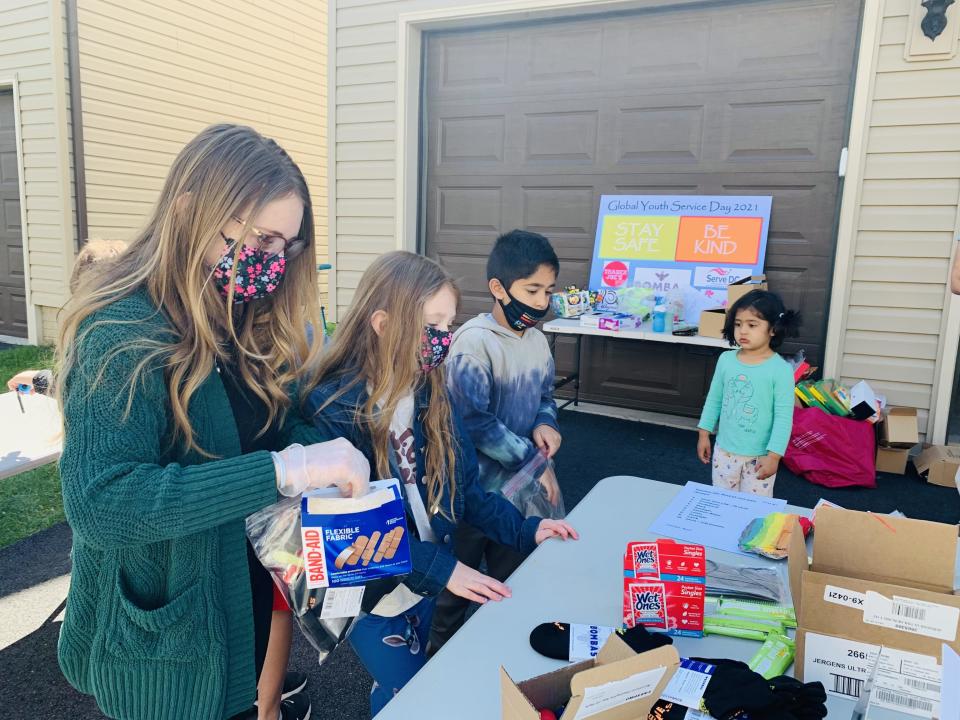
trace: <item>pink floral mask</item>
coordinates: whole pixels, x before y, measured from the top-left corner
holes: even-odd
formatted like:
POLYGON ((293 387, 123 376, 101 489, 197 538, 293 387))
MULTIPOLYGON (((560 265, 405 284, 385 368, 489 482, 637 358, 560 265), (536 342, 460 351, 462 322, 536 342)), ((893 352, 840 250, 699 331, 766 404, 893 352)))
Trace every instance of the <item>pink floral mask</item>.
POLYGON ((439 366, 447 356, 454 332, 440 330, 427 326, 423 332, 421 342, 421 367, 424 373, 428 373, 439 366))
POLYGON ((236 261, 236 271, 234 279, 234 303, 246 302, 266 297, 277 289, 284 275, 286 262, 283 253, 268 256, 264 251, 243 245, 237 254, 237 243, 224 236, 228 248, 214 267, 213 279, 222 295, 228 298, 231 279, 231 269, 236 261))

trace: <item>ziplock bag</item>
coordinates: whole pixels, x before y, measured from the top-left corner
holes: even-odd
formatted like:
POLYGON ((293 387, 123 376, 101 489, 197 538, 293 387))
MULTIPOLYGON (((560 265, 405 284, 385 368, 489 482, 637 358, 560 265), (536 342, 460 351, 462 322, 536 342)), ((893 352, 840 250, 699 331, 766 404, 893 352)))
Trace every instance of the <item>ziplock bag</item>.
POLYGON ((557 505, 551 504, 539 479, 542 474, 547 468, 554 469, 552 461, 543 452, 539 452, 503 485, 501 492, 525 517, 536 516, 551 519, 562 519, 566 516, 562 493, 558 490, 557 505))
POLYGON ((707 595, 734 598, 755 599, 783 603, 788 600, 781 566, 763 567, 752 567, 720 563, 708 558, 706 562, 707 571, 706 582, 707 595))
MULTIPOLYGON (((336 595, 361 590, 354 588, 308 588, 301 535, 301 496, 286 498, 248 517, 246 521, 247 536, 260 562, 270 574, 289 605, 300 628, 310 643, 318 652, 321 663, 347 635, 357 617, 323 617, 324 604, 332 605, 336 595)), ((328 615, 335 612, 328 606, 328 615)))

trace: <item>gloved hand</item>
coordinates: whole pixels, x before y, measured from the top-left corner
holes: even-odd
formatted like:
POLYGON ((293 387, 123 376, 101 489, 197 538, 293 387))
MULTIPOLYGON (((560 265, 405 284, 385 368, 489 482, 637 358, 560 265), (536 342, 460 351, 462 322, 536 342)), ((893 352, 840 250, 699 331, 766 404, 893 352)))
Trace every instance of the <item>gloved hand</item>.
POLYGON ((300 494, 309 489, 337 486, 344 497, 359 497, 366 494, 369 488, 370 467, 366 457, 347 440, 342 437, 329 441, 305 446, 293 444, 279 452, 272 453, 277 473, 277 487, 281 494, 290 497, 300 494))

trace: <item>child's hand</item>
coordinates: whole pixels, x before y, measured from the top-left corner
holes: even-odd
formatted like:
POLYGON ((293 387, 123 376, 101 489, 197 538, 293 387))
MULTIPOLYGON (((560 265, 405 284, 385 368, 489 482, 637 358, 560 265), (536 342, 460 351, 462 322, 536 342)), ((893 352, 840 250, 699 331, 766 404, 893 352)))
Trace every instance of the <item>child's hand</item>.
POLYGON ((771 452, 757 460, 757 478, 763 480, 773 476, 777 473, 781 456, 771 452))
POLYGON ((563 520, 557 520, 545 519, 540 522, 535 535, 535 539, 538 545, 552 537, 557 537, 563 540, 569 539, 578 540, 580 535, 577 532, 570 524, 563 520))
POLYGON ((709 464, 711 457, 711 444, 709 432, 701 429, 699 433, 697 452, 699 459, 705 464, 709 464))
POLYGON ((481 573, 458 561, 446 586, 449 591, 455 595, 482 604, 490 600, 498 601, 511 596, 511 592, 507 586, 492 578, 481 573))
POLYGON ((540 477, 539 480, 546 494, 548 501, 553 507, 557 507, 560 497, 560 490, 553 466, 548 466, 540 477))
POLYGON ((546 424, 542 424, 533 429, 532 438, 536 446, 542 451, 547 453, 547 456, 552 458, 559 449, 562 439, 560 433, 552 427, 546 424))

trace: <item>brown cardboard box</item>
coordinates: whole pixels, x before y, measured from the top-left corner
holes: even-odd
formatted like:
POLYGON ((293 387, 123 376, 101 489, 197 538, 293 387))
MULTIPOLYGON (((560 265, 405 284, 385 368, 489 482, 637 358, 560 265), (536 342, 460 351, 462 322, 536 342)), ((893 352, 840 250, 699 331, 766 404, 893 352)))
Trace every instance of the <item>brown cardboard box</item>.
POLYGON ((882 445, 892 447, 911 448, 919 442, 919 436, 917 412, 916 408, 902 407, 889 407, 884 413, 883 420, 880 427, 880 441, 882 445))
POLYGON ((739 299, 746 294, 754 290, 768 290, 768 286, 766 280, 766 276, 762 274, 761 275, 749 276, 728 285, 727 288, 727 307, 731 306, 739 299))
POLYGON ((960 464, 960 446, 938 446, 924 445, 924 449, 914 460, 914 464, 919 474, 926 479, 928 483, 949 487, 956 487, 955 477, 960 464))
POLYGON ((700 336, 723 339, 723 329, 726 317, 726 311, 723 307, 718 309, 705 310, 701 312, 698 333, 700 336))
POLYGON ((905 474, 909 453, 908 449, 878 446, 876 458, 876 471, 902 475, 905 474))
MULTIPOLYGON (((956 526, 824 506, 817 511, 812 563, 808 564, 807 549, 798 526, 793 530, 788 561, 791 590, 797 617, 795 676, 803 680, 807 671, 822 672, 824 667, 841 668, 851 659, 841 656, 818 659, 819 665, 805 663, 808 636, 819 642, 825 636, 847 642, 880 645, 941 658, 941 643, 947 642, 954 650, 960 649, 956 620, 960 613, 960 596, 953 594, 954 568, 958 539, 956 526), (916 632, 928 612, 932 621, 935 613, 953 618, 938 637, 916 632), (870 615, 879 600, 890 605, 890 618, 878 623, 876 615, 870 615)), ((836 677, 844 679, 843 670, 836 670, 836 677)))
POLYGON ((583 702, 585 690, 628 678, 639 673, 662 667, 667 669, 652 692, 631 702, 612 707, 590 716, 596 720, 629 720, 646 716, 653 704, 658 699, 679 665, 679 655, 672 646, 665 646, 638 655, 614 633, 606 642, 595 659, 570 665, 516 684, 502 666, 500 670, 502 714, 503 720, 540 720, 539 709, 566 705, 564 713, 558 720, 568 720, 575 717, 583 702))

